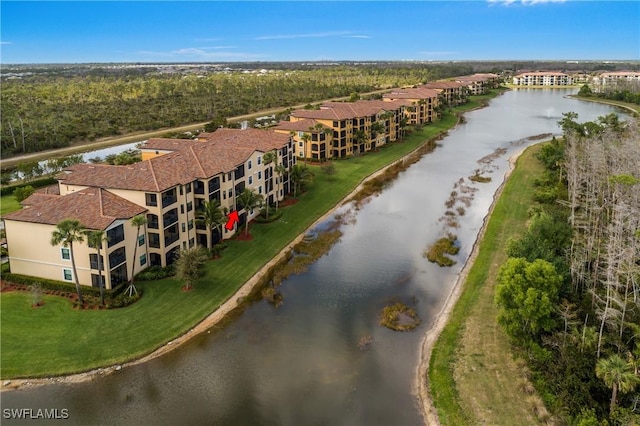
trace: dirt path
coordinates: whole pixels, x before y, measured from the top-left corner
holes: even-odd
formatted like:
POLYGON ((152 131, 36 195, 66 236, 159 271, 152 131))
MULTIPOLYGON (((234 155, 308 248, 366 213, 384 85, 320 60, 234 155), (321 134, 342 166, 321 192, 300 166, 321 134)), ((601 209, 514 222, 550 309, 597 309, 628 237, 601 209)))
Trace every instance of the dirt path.
POLYGON ((421 348, 420 360, 417 370, 415 388, 426 425, 440 425, 437 411, 433 404, 429 389, 428 374, 431 354, 436 341, 444 328, 453 309, 462 292, 469 272, 478 256, 479 244, 483 237, 488 223, 497 201, 500 197, 506 182, 513 171, 517 160, 527 147, 509 157, 509 168, 505 174, 503 181, 493 196, 493 201, 487 214, 484 218, 482 226, 474 242, 471 254, 458 274, 453 288, 441 310, 437 315, 433 325, 425 334, 421 348))

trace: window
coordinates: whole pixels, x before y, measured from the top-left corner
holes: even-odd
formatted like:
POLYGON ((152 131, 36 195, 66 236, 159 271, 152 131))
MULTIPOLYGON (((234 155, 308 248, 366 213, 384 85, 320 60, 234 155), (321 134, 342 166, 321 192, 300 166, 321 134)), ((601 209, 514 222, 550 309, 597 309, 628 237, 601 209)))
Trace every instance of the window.
POLYGON ((149 247, 154 248, 160 248, 160 241, 159 234, 157 233, 149 233, 149 247))
POLYGON ((63 279, 66 281, 72 281, 73 279, 72 271, 69 269, 63 269, 63 279))
POLYGON ((62 248, 61 249, 61 258, 64 260, 70 260, 71 257, 70 250, 69 248, 64 247, 62 248))
POLYGON ((261 180, 262 178, 262 172, 260 171, 258 171, 258 180, 261 180))
POLYGON ((164 241, 165 247, 170 245, 177 241, 179 238, 179 231, 178 224, 176 223, 169 227, 164 230, 164 241))
POLYGON ((172 189, 166 191, 162 193, 162 207, 164 208, 176 202, 177 202, 177 197, 176 188, 172 188, 172 189))
POLYGON ((145 244, 145 237, 144 235, 140 235, 138 238, 138 246, 141 246, 145 244))
POLYGON ((144 266, 147 262, 147 258, 146 254, 142 254, 139 259, 140 262, 140 266, 144 266))
POLYGON ((259 186, 258 189, 258 193, 261 194, 262 194, 262 186, 259 186))
POLYGON ((193 209, 193 203, 194 202, 190 201, 188 202, 187 203, 187 212, 192 211, 193 209))
POLYGON ((185 223, 181 223, 181 228, 183 233, 186 232, 186 225, 185 223))
POLYGON ((101 276, 98 274, 91 274, 92 287, 96 287, 98 288, 103 287, 104 289, 105 285, 105 276, 101 276), (102 282, 102 286, 100 286, 100 282, 102 282))
POLYGON ((260 165, 261 163, 261 157, 259 157, 261 156, 257 157, 257 164, 260 165))
POLYGON ((147 214, 147 228, 152 229, 158 229, 159 227, 159 223, 158 216, 154 214, 147 214))
POLYGON ((192 219, 188 221, 188 228, 189 230, 193 229, 194 225, 194 220, 192 219))
POLYGON ((90 267, 91 269, 100 270, 104 270, 104 258, 102 255, 98 258, 98 254, 91 254, 89 255, 90 261, 90 267))
POLYGON ((248 181, 248 183, 250 186, 253 182, 253 180, 252 176, 249 176, 248 181))
POLYGON ((186 189, 186 193, 190 193, 192 189, 191 188, 191 183, 189 183, 185 185, 186 189))
POLYGON ((204 194, 204 183, 201 181, 194 181, 194 192, 197 194, 204 194))
POLYGON ((157 194, 150 193, 146 193, 145 195, 146 205, 149 206, 157 206, 157 194))
POLYGON ((125 262, 126 260, 126 256, 125 247, 122 247, 115 250, 109 254, 109 265, 110 269, 111 269, 125 262))
POLYGON ((250 170, 252 167, 252 162, 250 159, 248 162, 248 169, 250 170))
POLYGON ((185 210, 184 205, 180 205, 180 213, 183 214, 185 213, 185 210))
POLYGON ((116 227, 109 230, 107 232, 108 247, 110 247, 124 240, 124 228, 122 224, 116 227))
POLYGON ((178 221, 178 213, 177 208, 175 208, 170 210, 163 215, 163 227, 167 228, 166 227, 178 221))
POLYGON ((208 184, 209 193, 212 193, 220 189, 220 178, 218 177, 214 177, 216 178, 211 179, 208 184))
POLYGON ((195 243, 195 239, 193 238, 192 237, 189 241, 189 248, 190 248, 194 247, 195 243))

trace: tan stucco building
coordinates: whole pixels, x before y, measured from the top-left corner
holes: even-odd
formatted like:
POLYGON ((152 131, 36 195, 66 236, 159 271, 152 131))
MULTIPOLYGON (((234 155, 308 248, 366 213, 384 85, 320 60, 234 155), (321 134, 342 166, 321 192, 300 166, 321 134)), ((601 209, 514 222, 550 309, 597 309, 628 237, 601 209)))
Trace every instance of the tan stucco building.
MULTIPOLYGON (((271 131, 252 129, 220 129, 215 132, 201 134, 197 140, 151 139, 141 148, 144 161, 126 166, 94 164, 79 164, 69 167, 59 176, 56 188, 39 192, 26 200, 24 209, 4 217, 12 272, 22 274, 72 282, 68 274, 69 264, 61 254, 61 248, 50 246, 51 233, 59 222, 65 219, 77 219, 86 229, 105 230, 109 239, 103 250, 107 289, 130 279, 131 265, 135 262, 134 274, 150 265, 167 266, 174 261, 180 250, 199 245, 208 246, 210 242, 231 237, 239 226, 257 215, 258 211, 246 211, 238 206, 237 197, 247 187, 271 202, 282 199, 290 190, 289 178, 275 173, 275 164, 282 164, 288 171, 295 162, 292 137, 271 131), (196 221, 198 210, 209 200, 217 200, 223 209, 238 211, 240 220, 235 229, 210 232, 196 221), (137 228, 130 224, 130 219, 139 214, 145 215, 148 222, 137 239, 137 228), (275 152, 278 160, 265 164, 263 158, 266 152, 275 152), (132 258, 137 243, 136 259, 132 258)), ((96 251, 85 243, 73 245, 79 278, 82 285, 98 285, 91 254, 96 251)))

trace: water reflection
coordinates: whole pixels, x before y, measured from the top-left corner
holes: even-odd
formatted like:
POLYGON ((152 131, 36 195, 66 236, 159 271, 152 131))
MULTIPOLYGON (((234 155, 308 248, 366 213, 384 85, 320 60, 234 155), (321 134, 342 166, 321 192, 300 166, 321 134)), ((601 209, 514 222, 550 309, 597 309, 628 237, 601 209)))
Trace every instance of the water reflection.
MULTIPOLYGON (((441 308, 470 250, 495 193, 507 169, 507 157, 533 141, 523 140, 533 135, 560 132, 556 123, 562 112, 577 111, 581 120, 590 120, 613 111, 607 106, 580 102, 562 97, 569 91, 517 90, 493 100, 490 107, 466 114, 466 121, 441 140, 438 148, 398 176, 382 193, 361 206, 354 221, 347 220, 341 227, 343 234, 339 242, 303 274, 291 276, 277 289, 284 294, 284 304, 278 308, 259 300, 225 328, 195 338, 180 349, 142 365, 132 367, 93 382, 74 385, 56 385, 1 394, 4 407, 69 408, 71 418, 64 424, 316 425, 414 425, 423 422, 412 391, 421 339, 441 308), (461 243, 454 267, 441 269, 421 256, 427 246, 453 228, 441 219, 452 191, 462 192, 461 183, 473 189, 473 199, 455 205, 465 207, 464 215, 456 214, 455 232, 461 243), (414 332, 397 333, 377 325, 382 307, 396 299, 413 306, 423 322, 414 332), (478 184, 468 179, 478 168, 493 180, 478 184), (369 335, 372 343, 361 351, 359 341, 369 335)), ((338 210, 348 214, 351 205, 338 210)))

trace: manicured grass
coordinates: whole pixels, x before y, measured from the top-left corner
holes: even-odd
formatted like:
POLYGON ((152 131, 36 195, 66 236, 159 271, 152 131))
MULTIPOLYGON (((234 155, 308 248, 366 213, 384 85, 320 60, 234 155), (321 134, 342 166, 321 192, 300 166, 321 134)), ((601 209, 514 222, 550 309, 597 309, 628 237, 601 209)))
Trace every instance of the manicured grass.
MULTIPOLYGON (((297 204, 284 208, 282 217, 277 221, 267 224, 255 224, 251 227, 252 241, 231 241, 222 258, 208 262, 206 276, 199 281, 191 292, 183 292, 175 278, 136 284, 144 293, 140 301, 124 309, 92 311, 72 310, 70 302, 59 297, 44 296, 45 306, 31 309, 30 294, 14 292, 2 293, 0 318, 2 323, 0 337, 2 346, 0 374, 1 378, 35 377, 68 374, 125 362, 143 356, 189 330, 231 297, 248 279, 318 218, 331 209, 367 176, 418 147, 427 140, 452 127, 456 120, 454 114, 447 114, 443 119, 408 136, 404 142, 391 144, 378 152, 347 160, 335 162, 337 174, 329 179, 318 166, 310 166, 315 175, 314 181, 297 204)), ((457 109, 456 113, 478 106, 478 100, 457 109)))
POLYGON ((0 217, 12 212, 19 210, 21 206, 13 194, 0 197, 0 217))
POLYGON ((463 285, 463 290, 455 307, 452 311, 446 326, 435 345, 431 356, 429 373, 430 389, 442 425, 480 424, 505 425, 538 423, 527 401, 528 397, 519 387, 522 383, 522 372, 514 363, 506 334, 500 329, 496 322, 497 311, 493 302, 495 279, 499 267, 506 260, 505 246, 508 239, 521 231, 526 225, 528 208, 531 204, 534 179, 543 169, 533 155, 541 146, 537 145, 530 148, 518 159, 517 166, 509 178, 495 206, 480 244, 478 254, 463 285))

